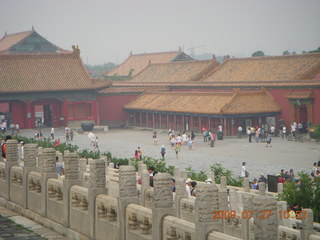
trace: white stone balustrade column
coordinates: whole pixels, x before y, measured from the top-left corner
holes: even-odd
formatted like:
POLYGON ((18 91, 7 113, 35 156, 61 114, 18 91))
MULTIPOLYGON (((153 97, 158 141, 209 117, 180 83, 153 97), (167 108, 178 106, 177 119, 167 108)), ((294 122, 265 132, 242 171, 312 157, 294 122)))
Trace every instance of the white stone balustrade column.
POLYGON ((119 215, 119 221, 118 238, 119 240, 123 240, 127 239, 126 236, 126 206, 131 203, 138 204, 139 204, 139 200, 138 195, 136 181, 136 175, 135 168, 132 166, 120 166, 119 171, 119 195, 118 199, 119 215))
POLYGON ((213 219, 213 211, 219 211, 220 207, 219 206, 219 196, 218 189, 216 184, 202 184, 197 187, 197 195, 195 205, 196 211, 195 209, 196 219, 195 226, 197 239, 206 239, 207 235, 212 231, 216 231, 223 232, 222 225, 222 218, 213 219))
POLYGON ((300 215, 302 222, 302 228, 300 232, 300 240, 308 240, 310 235, 315 233, 316 232, 313 227, 313 213, 312 209, 303 209, 302 213, 300 215))
MULTIPOLYGON (((220 179, 219 199, 219 210, 224 212, 229 211, 228 202, 227 182, 227 178, 224 176, 223 175, 220 179)), ((222 222, 223 232, 225 232, 225 220, 224 218, 222 222)))
POLYGON ((154 206, 152 210, 152 240, 162 240, 162 223, 163 219, 166 215, 170 215, 175 216, 176 212, 173 206, 172 182, 172 176, 167 173, 159 173, 154 176, 154 206))
POLYGON ((28 176, 31 171, 33 171, 37 172, 38 170, 37 166, 36 165, 37 151, 38 145, 36 144, 25 144, 24 149, 24 157, 23 178, 23 207, 26 208, 27 208, 28 204, 28 176))
POLYGON ((89 180, 88 199, 88 211, 89 215, 90 231, 90 238, 95 239, 95 200, 97 195, 101 194, 105 194, 107 193, 106 186, 106 172, 105 163, 104 159, 92 159, 94 160, 89 160, 90 172, 89 180))
POLYGON ((65 177, 63 181, 63 190, 62 188, 63 201, 64 215, 63 224, 66 228, 70 226, 69 218, 70 220, 70 197, 71 197, 69 193, 70 189, 73 185, 77 185, 81 186, 82 185, 82 181, 80 179, 79 158, 78 154, 76 153, 70 153, 69 151, 65 151, 64 154, 64 159, 65 177))
POLYGON ((11 178, 11 168, 14 166, 19 166, 18 157, 18 144, 17 140, 11 139, 6 141, 7 147, 6 157, 5 170, 6 182, 5 189, 3 189, 4 194, 3 195, 7 200, 11 200, 10 197, 10 188, 12 179, 11 178))
POLYGON ((180 218, 180 211, 181 199, 187 197, 186 188, 187 171, 181 171, 177 168, 175 168, 175 172, 174 173, 176 190, 175 193, 176 193, 175 197, 176 215, 176 216, 180 218))
POLYGON ((41 201, 42 205, 41 207, 41 211, 40 211, 42 216, 47 216, 47 182, 49 178, 58 178, 58 176, 56 166, 56 156, 55 149, 53 148, 45 148, 44 150, 43 148, 42 160, 43 166, 42 164, 41 177, 41 201))
POLYGON ((253 201, 253 205, 254 214, 253 212, 254 222, 254 239, 259 240, 272 240, 277 239, 278 235, 278 220, 277 203, 276 198, 266 195, 266 185, 262 181, 259 185, 259 195, 255 195, 253 201))

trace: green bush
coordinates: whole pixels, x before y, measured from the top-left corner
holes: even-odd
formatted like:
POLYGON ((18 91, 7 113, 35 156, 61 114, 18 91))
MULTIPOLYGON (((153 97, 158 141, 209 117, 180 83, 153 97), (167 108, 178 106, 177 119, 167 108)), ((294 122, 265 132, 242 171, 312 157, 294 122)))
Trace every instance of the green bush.
POLYGON ((300 177, 300 181, 298 185, 293 182, 286 182, 284 185, 283 193, 278 196, 278 199, 286 201, 291 207, 294 203, 298 203, 302 208, 312 208, 314 215, 314 221, 320 222, 319 216, 320 214, 320 182, 319 178, 315 183, 312 178, 310 178, 308 174, 303 172, 299 172, 298 175, 300 177))
POLYGON ((208 178, 205 171, 201 171, 198 173, 194 171, 191 167, 187 168, 186 169, 187 173, 187 177, 193 180, 198 181, 202 181, 204 182, 207 178, 208 180, 208 178))
POLYGON ((214 173, 215 177, 215 182, 218 184, 220 184, 220 178, 223 176, 225 176, 227 180, 227 185, 239 187, 242 187, 242 182, 243 182, 241 177, 234 178, 233 175, 232 171, 223 167, 221 164, 217 163, 216 163, 210 167, 211 171, 214 173))

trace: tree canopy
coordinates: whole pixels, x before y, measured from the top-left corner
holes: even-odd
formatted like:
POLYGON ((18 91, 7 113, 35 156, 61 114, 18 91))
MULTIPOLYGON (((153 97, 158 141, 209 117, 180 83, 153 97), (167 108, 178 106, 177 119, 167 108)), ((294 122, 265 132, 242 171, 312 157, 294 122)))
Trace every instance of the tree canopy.
POLYGON ((256 57, 265 56, 264 52, 260 50, 255 52, 252 54, 252 57, 256 57))

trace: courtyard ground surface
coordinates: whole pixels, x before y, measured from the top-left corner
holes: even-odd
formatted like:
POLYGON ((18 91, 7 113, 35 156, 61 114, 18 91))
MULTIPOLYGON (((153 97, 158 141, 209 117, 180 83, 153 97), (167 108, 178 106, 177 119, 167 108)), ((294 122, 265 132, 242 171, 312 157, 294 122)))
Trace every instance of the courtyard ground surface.
MULTIPOLYGON (((201 134, 196 136, 195 150, 188 150, 188 146, 183 146, 177 160, 174 150, 169 145, 167 131, 158 130, 158 145, 154 145, 152 137, 152 131, 145 129, 111 129, 105 133, 101 132, 95 132, 99 140, 99 148, 101 152, 110 151, 113 156, 124 158, 132 158, 137 147, 141 147, 144 155, 160 159, 160 148, 163 143, 166 147, 167 151, 166 156, 166 162, 170 165, 174 165, 180 169, 184 169, 190 167, 197 171, 203 170, 209 173, 211 164, 220 163, 226 168, 232 170, 235 176, 239 176, 242 162, 247 162, 247 169, 250 174, 250 179, 261 176, 259 174, 275 174, 279 173, 281 169, 288 171, 292 168, 295 172, 304 171, 310 174, 313 163, 318 161, 320 156, 320 144, 313 141, 298 142, 290 141, 276 137, 272 139, 272 147, 264 147, 267 145, 262 142, 257 143, 253 140, 250 144, 247 137, 239 138, 228 137, 220 141, 216 141, 215 147, 211 148, 208 144, 203 142, 203 138, 201 134)), ((72 144, 78 145, 81 149, 90 148, 90 142, 88 138, 88 133, 75 133, 72 144)), ((65 141, 64 132, 63 128, 55 129, 55 139, 60 138, 61 142, 65 141)), ((37 130, 22 130, 21 134, 26 136, 33 137, 37 130)), ((50 137, 50 129, 42 129, 43 137, 50 137)))

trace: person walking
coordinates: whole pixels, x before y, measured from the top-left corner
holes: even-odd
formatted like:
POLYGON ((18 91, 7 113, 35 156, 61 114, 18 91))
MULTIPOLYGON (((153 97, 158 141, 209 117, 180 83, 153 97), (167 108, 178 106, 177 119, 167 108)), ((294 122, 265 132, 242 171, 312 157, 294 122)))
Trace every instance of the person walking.
POLYGON ((161 153, 160 151, 163 161, 165 159, 165 155, 166 151, 165 145, 162 145, 161 148, 161 153))
POLYGON ((74 133, 72 129, 70 128, 69 132, 70 130, 70 140, 73 141, 74 133))
POLYGON ((251 143, 252 134, 250 128, 250 126, 247 131, 248 139, 249 139, 249 143, 251 143))
POLYGON ((180 145, 179 144, 175 144, 175 145, 174 149, 176 154, 176 158, 178 158, 178 155, 180 151, 180 145))
POLYGON ((153 139, 154 145, 157 145, 158 144, 157 133, 155 130, 153 133, 153 139))
POLYGON ((50 133, 52 139, 54 139, 54 128, 52 126, 50 133))
POLYGON ((242 133, 243 129, 240 125, 238 128, 238 138, 242 138, 242 133))
POLYGON ((272 147, 271 143, 272 139, 271 135, 268 133, 267 132, 266 141, 267 143, 266 147, 269 147, 267 146, 272 147))

